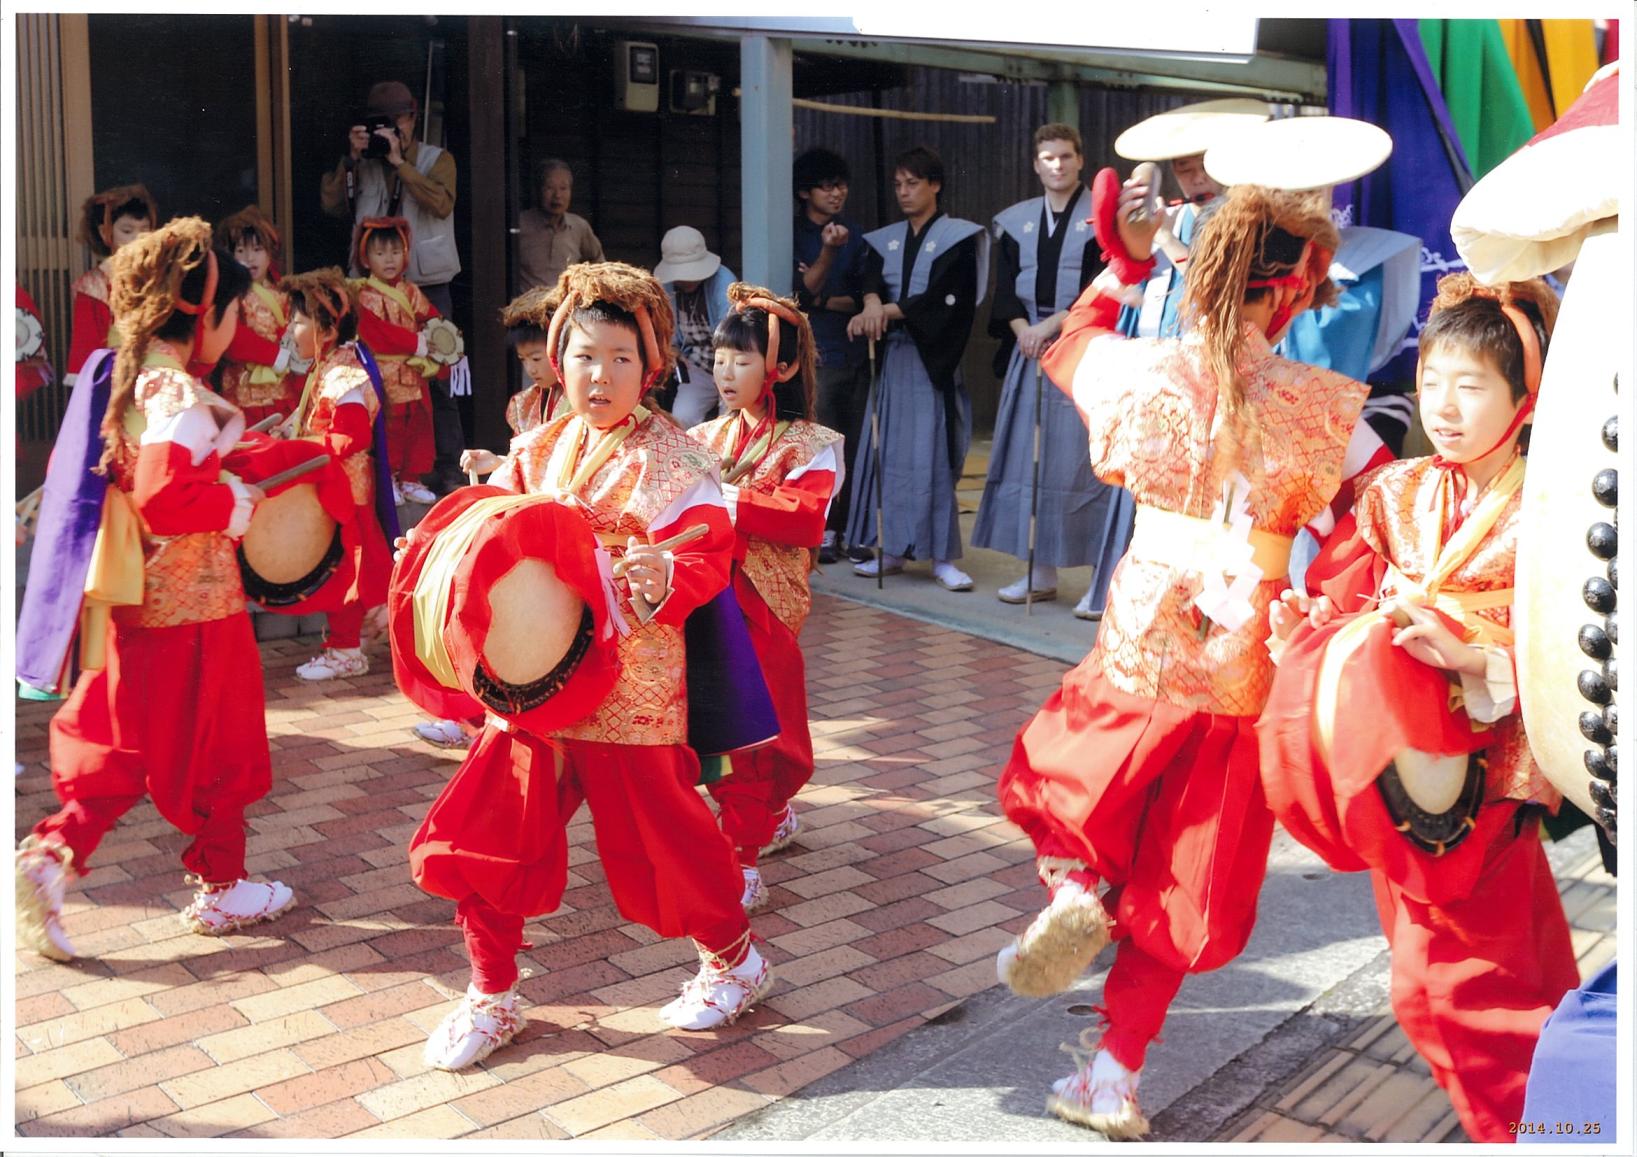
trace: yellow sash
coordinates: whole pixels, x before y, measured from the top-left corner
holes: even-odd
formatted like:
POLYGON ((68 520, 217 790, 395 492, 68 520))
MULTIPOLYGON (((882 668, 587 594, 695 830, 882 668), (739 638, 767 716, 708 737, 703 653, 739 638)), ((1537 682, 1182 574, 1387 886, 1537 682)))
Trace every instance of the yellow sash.
POLYGON ((86 576, 81 617, 80 658, 82 669, 101 670, 105 665, 107 633, 112 607, 141 605, 144 593, 144 561, 140 518, 128 495, 111 483, 106 490, 103 511, 86 576))
MULTIPOLYGON (((1217 545, 1227 531, 1219 522, 1140 504, 1136 508, 1133 532, 1128 552, 1133 558, 1172 566, 1184 570, 1199 570, 1203 562, 1215 556, 1217 545)), ((1288 572, 1293 538, 1252 528, 1248 540, 1253 549, 1252 563, 1261 569, 1263 581, 1283 578, 1288 572)))
MULTIPOLYGON (((1362 645, 1372 627, 1390 615, 1393 600, 1434 607, 1461 625, 1465 642, 1484 645, 1511 646, 1514 632, 1479 616, 1473 612, 1512 605, 1514 588, 1469 592, 1441 592, 1441 584, 1471 558, 1498 521, 1512 495, 1521 487, 1525 465, 1521 456, 1516 456, 1486 491, 1471 514, 1440 549, 1425 581, 1417 584, 1391 564, 1382 585, 1383 604, 1370 612, 1361 614, 1337 630, 1326 649, 1315 686, 1314 732, 1321 755, 1329 757, 1335 721, 1340 711, 1339 688, 1341 672, 1349 657, 1362 645)), ((1451 684, 1452 705, 1459 705, 1460 684, 1451 684)))
MULTIPOLYGON (((279 296, 273 289, 259 282, 253 282, 250 289, 267 307, 273 315, 278 326, 283 329, 288 319, 279 296)), ((284 374, 269 365, 249 364, 245 374, 245 381, 251 386, 268 386, 277 384, 283 380, 284 374)))
MULTIPOLYGON (((426 377, 434 377, 443 367, 432 359, 419 355, 386 354, 376 353, 375 357, 378 363, 402 363, 426 377)), ((361 280, 361 285, 374 289, 401 307, 412 320, 412 325, 419 323, 414 309, 407 294, 395 286, 382 281, 372 275, 361 280)))
POLYGON ((428 549, 425 563, 412 593, 412 612, 416 655, 445 688, 460 689, 460 683, 441 633, 447 617, 455 567, 465 555, 485 519, 527 505, 550 500, 547 496, 535 494, 502 494, 477 500, 459 514, 434 540, 428 549))
POLYGON ((789 429, 791 422, 787 420, 774 423, 759 437, 751 442, 737 459, 730 463, 724 463, 727 467, 723 475, 724 479, 733 477, 749 463, 757 461, 770 450, 771 446, 789 429))
POLYGON ((602 467, 628 436, 650 417, 650 412, 639 404, 630 414, 631 421, 603 431, 591 450, 577 468, 575 464, 587 430, 591 428, 582 416, 574 415, 554 446, 547 467, 547 475, 553 479, 555 496, 577 495, 595 473, 602 467))

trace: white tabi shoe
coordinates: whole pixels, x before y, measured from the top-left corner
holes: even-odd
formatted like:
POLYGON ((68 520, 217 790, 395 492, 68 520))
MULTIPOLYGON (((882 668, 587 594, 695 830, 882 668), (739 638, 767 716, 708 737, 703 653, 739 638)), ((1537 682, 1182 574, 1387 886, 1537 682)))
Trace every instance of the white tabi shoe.
POLYGON ((1126 1140, 1140 1138, 1148 1133, 1150 1125, 1140 1108, 1137 1096, 1141 1070, 1127 1070, 1103 1050, 1098 1050, 1090 1064, 1081 1063, 1072 1075, 1055 1082, 1046 1102, 1047 1110, 1060 1118, 1099 1132, 1111 1140, 1126 1140))
POLYGON ((967 592, 972 590, 974 586, 973 578, 950 561, 936 561, 932 569, 932 574, 935 581, 946 590, 954 592, 967 592))
POLYGON ((760 849, 759 856, 766 856, 781 852, 789 847, 801 830, 802 825, 792 806, 787 804, 769 843, 760 849))
MULTIPOLYGON (((901 574, 904 568, 904 557, 884 553, 881 557, 881 573, 885 576, 891 576, 901 574)), ((861 577, 872 578, 877 576, 877 560, 873 556, 867 560, 855 564, 852 569, 855 574, 861 577)))
POLYGON ((671 1026, 690 1031, 703 1031, 731 1024, 752 1007, 771 987, 774 978, 771 967, 751 945, 742 963, 731 969, 720 969, 708 952, 701 951, 701 968, 697 975, 683 985, 681 995, 664 1006, 659 1012, 660 1018, 671 1026))
POLYGON ((472 738, 456 720, 441 719, 418 722, 411 730, 416 737, 437 747, 447 749, 465 749, 470 747, 472 738))
POLYGON ((279 881, 268 883, 241 879, 230 884, 207 887, 201 885, 189 907, 180 914, 181 923, 190 930, 203 935, 217 936, 229 934, 242 928, 274 919, 294 904, 293 890, 279 881))
POLYGON ((1102 612, 1093 609, 1092 600, 1094 587, 1088 589, 1074 607, 1073 612, 1076 618, 1089 621, 1100 621, 1102 617, 1102 612))
POLYGON ((305 681, 326 681, 338 678, 361 676, 369 671, 369 662, 361 647, 344 649, 326 648, 320 655, 297 668, 295 672, 296 676, 305 681))
POLYGON ((1085 970, 1109 940, 1108 917, 1098 897, 1071 880, 1060 883, 1048 904, 1023 933, 996 954, 997 977, 1019 996, 1044 997, 1065 991, 1085 970))
POLYGON ((18 945, 32 949, 52 960, 67 961, 75 958, 76 952, 60 923, 61 909, 73 856, 72 850, 54 841, 43 841, 31 834, 22 841, 16 853, 16 908, 18 945))
POLYGON ((446 1016, 433 1031, 425 1047, 424 1061, 431 1068, 446 1071, 456 1071, 477 1063, 513 1039, 523 1025, 523 1018, 517 1007, 516 984, 497 994, 483 994, 470 985, 460 1004, 446 1016))
POLYGON ((769 901, 769 892, 757 868, 753 867, 742 868, 744 884, 741 900, 741 907, 748 914, 753 911, 766 906, 769 901))
MULTIPOLYGON (((1038 602, 1052 601, 1057 597, 1057 569, 1052 566, 1043 567, 1038 565, 1033 569, 1033 601, 1038 602)), ((1028 591, 1030 575, 1026 575, 1002 588, 997 592, 998 600, 1008 604, 1024 604, 1029 600, 1028 591)))
POLYGON ((437 495, 429 488, 417 481, 409 480, 400 480, 397 485, 397 491, 409 502, 425 505, 431 505, 437 502, 437 495))

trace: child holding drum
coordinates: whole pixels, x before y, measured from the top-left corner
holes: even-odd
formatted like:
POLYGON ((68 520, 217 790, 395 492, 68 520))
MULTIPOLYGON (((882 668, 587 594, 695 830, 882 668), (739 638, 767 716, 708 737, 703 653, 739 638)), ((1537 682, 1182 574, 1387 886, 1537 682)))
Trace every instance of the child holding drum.
MULTIPOLYGON (((232 337, 248 275, 224 250, 213 249, 210 225, 199 218, 184 218, 126 244, 111 261, 111 302, 124 331, 101 424, 101 469, 75 481, 76 493, 93 508, 102 495, 102 523, 69 532, 99 535, 89 576, 57 574, 58 583, 97 591, 105 609, 99 612, 88 597, 81 625, 83 672, 49 727, 53 784, 63 807, 36 825, 16 853, 19 942, 56 960, 71 959, 76 952, 60 921, 64 891, 123 813, 150 796, 163 819, 192 838, 180 857, 198 891, 180 919, 192 931, 215 936, 279 915, 294 902, 289 886, 246 879, 246 808, 269 792, 271 772, 261 668, 233 548, 262 492, 222 469, 245 429, 241 414, 185 368, 193 361, 214 362, 232 337)), ((69 464, 74 433, 66 429, 58 444, 69 464)), ((82 610, 76 599, 46 613, 76 615, 82 610)))
POLYGON ((350 484, 355 511, 341 526, 345 573, 330 580, 316 598, 298 605, 301 612, 327 611, 326 645, 319 655, 296 669, 298 679, 323 681, 366 674, 370 665, 362 647, 362 629, 369 609, 383 606, 392 563, 386 541, 397 534, 396 508, 392 501, 385 462, 386 434, 382 417, 388 395, 370 353, 355 340, 360 314, 356 291, 339 268, 332 267, 290 277, 282 283, 292 307, 290 331, 296 354, 314 363, 298 404, 284 430, 292 436, 317 441, 340 462, 350 484))
POLYGON ((1540 280, 1488 289, 1463 272, 1443 278, 1419 340, 1418 392, 1421 421, 1437 456, 1396 462, 1360 478, 1357 502, 1306 573, 1313 600, 1288 591, 1269 611, 1281 663, 1260 725, 1262 774, 1269 804, 1286 829, 1337 869, 1371 871, 1378 912, 1392 955, 1392 1002, 1396 1018, 1450 1097, 1464 1129, 1474 1142, 1509 1142, 1523 1113, 1526 1081, 1540 1028, 1565 992, 1579 983, 1574 947, 1538 829, 1540 815, 1562 798, 1535 764, 1522 726, 1512 648, 1512 592, 1525 460, 1519 444, 1539 387, 1544 353, 1558 309, 1553 292, 1540 280))
POLYGON ((808 579, 834 494, 843 482, 842 435, 813 421, 817 361, 809 322, 792 301, 747 283, 734 283, 727 291, 730 309, 713 332, 714 375, 724 414, 689 431, 721 459, 728 510, 736 527, 734 589, 777 711, 781 734, 772 742, 731 756, 731 773, 707 786, 720 808, 723 829, 735 846, 745 886, 740 901, 747 912, 766 904, 768 892, 757 867, 759 855, 784 849, 800 828, 790 802, 813 775, 814 763, 808 720, 804 661, 797 637, 812 605, 808 579))
MULTIPOLYGON (((503 493, 553 496, 553 511, 576 511, 603 546, 622 552, 623 575, 590 596, 601 607, 606 589, 624 633, 593 646, 617 649, 618 677, 575 722, 532 730, 511 711, 491 713, 464 764, 431 807, 409 850, 414 879, 422 889, 455 900, 473 970, 467 994, 430 1036, 426 1063, 445 1070, 463 1069, 512 1039, 522 1025, 516 994, 524 922, 559 907, 566 884, 566 824, 582 800, 589 803, 608 884, 622 913, 666 937, 691 936, 701 959, 699 974, 658 1014, 668 1025, 689 1030, 717 1029, 744 1014, 772 983, 771 970, 752 944, 732 848, 694 787, 701 769, 688 740, 683 624, 690 613, 720 593, 728 583, 733 537, 711 454, 640 402, 670 368, 672 315, 665 293, 649 273, 618 262, 574 265, 558 281, 563 299, 548 328, 549 349, 571 410, 518 438, 491 481, 503 493), (697 526, 703 536, 669 550, 653 545, 697 526)), ((406 541, 399 576, 420 572, 441 541, 418 527, 406 541)), ((392 595, 395 656, 401 686, 406 680, 400 586, 396 579, 392 595)), ((450 497, 427 516, 436 526, 447 526, 446 511, 497 491, 467 489, 450 497)), ((541 682, 573 688, 573 664, 541 682)), ((504 686, 504 697, 536 689, 504 686)), ((586 558, 560 565, 586 571, 586 558)), ((451 603, 450 622, 465 612, 451 603)))

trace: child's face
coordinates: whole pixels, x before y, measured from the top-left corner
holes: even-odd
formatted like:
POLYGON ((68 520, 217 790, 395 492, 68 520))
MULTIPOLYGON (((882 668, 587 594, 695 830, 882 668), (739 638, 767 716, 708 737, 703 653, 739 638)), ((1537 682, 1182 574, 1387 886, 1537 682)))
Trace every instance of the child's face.
POLYGON ((312 360, 318 358, 325 349, 333 342, 335 335, 334 330, 325 330, 317 321, 303 313, 294 311, 290 324, 290 331, 297 355, 302 358, 312 360))
POLYGON ((254 281, 265 282, 270 265, 270 255, 259 238, 254 235, 249 235, 236 242, 233 251, 234 258, 249 271, 254 281))
POLYGON ((620 423, 633 411, 641 398, 644 372, 640 355, 640 339, 635 330, 609 322, 597 321, 584 328, 577 323, 571 326, 562 364, 565 394, 573 410, 594 428, 607 429, 620 423))
POLYGON ((1443 344, 1423 354, 1418 394, 1421 423, 1438 454, 1454 463, 1467 463, 1487 454, 1498 442, 1516 414, 1519 403, 1513 402, 1510 385, 1493 361, 1466 350, 1443 344))
POLYGON ((766 356, 754 351, 741 351, 719 346, 714 352, 713 377, 725 409, 735 411, 755 406, 759 402, 766 375, 766 356))
POLYGON ((549 359, 547 342, 542 341, 528 341, 519 343, 515 348, 516 355, 531 385, 549 389, 556 384, 556 378, 549 359))
POLYGON ((147 216, 137 217, 127 215, 116 218, 110 227, 110 247, 114 252, 133 241, 152 232, 153 226, 147 216))
POLYGON ((400 239, 395 236, 389 237, 373 236, 366 247, 366 266, 371 275, 387 283, 395 282, 403 272, 406 264, 405 251, 400 239))

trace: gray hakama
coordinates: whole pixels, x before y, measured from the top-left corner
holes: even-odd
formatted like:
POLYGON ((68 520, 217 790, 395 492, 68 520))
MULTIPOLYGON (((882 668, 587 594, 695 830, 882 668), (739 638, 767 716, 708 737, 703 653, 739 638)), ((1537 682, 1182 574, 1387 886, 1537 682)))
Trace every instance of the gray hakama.
MULTIPOLYGON (((1091 606, 1101 611, 1110 577, 1129 540, 1134 508, 1127 492, 1096 479, 1089 465, 1087 428, 1072 401, 1048 379, 1042 379, 1040 393, 1041 436, 1035 562, 1056 567, 1094 566, 1091 606)), ((1050 237, 1043 197, 1016 204, 996 217, 993 226, 1001 247, 1000 278, 1011 281, 1011 294, 997 287, 995 331, 1015 315, 1033 324, 1057 311, 1068 309, 1099 268, 1087 220, 1090 196, 1084 188, 1066 210, 1050 237), (1041 274, 1052 280, 1040 285, 1041 274)), ((1037 361, 1026 358, 1014 344, 1004 378, 985 490, 973 532, 973 544, 1027 559, 1032 488, 1037 361)))
POLYGON ((906 315, 903 323, 894 323, 880 348, 879 379, 864 417, 853 479, 846 540, 855 546, 875 547, 877 487, 875 455, 870 444, 872 414, 879 409, 885 526, 881 544, 885 553, 914 559, 953 560, 963 556, 955 492, 970 441, 972 411, 958 368, 984 288, 988 237, 979 225, 938 214, 916 238, 905 221, 865 235, 871 247, 870 272, 885 300, 897 302, 906 315))

